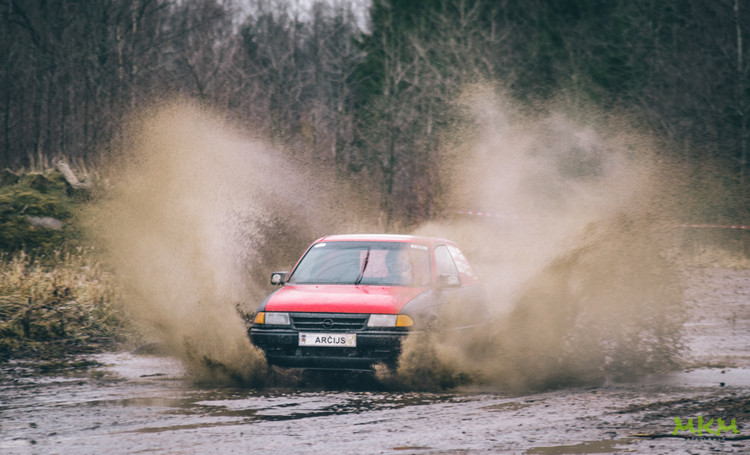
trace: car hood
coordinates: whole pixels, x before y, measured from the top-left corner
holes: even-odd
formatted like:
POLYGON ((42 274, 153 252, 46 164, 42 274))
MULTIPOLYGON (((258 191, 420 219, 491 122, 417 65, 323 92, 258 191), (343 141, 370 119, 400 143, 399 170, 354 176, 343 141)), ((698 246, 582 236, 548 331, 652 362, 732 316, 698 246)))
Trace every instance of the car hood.
POLYGON ((269 297, 265 306, 265 311, 304 312, 357 313, 396 314, 410 301, 427 289, 423 287, 379 286, 323 285, 286 285, 269 297))

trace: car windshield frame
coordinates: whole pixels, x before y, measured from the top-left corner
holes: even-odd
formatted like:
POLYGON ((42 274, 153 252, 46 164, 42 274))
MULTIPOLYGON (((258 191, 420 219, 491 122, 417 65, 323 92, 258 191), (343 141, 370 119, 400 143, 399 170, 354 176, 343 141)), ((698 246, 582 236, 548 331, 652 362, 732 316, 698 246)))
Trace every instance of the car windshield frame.
POLYGON ((421 244, 406 242, 368 241, 323 241, 312 245, 300 260, 287 281, 290 285, 363 285, 425 287, 432 283, 432 263, 429 247, 421 244))

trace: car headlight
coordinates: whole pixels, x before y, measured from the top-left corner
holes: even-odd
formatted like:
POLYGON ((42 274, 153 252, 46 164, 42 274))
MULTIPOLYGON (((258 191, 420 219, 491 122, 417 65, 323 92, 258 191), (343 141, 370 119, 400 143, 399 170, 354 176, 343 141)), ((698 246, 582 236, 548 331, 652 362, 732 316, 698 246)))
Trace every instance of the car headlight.
POLYGON ((404 314, 393 315, 389 314, 371 314, 367 324, 368 327, 409 327, 413 325, 413 321, 412 318, 404 314))
POLYGON ((277 325, 290 325, 290 320, 289 313, 281 312, 258 312, 255 317, 253 322, 256 324, 277 325))

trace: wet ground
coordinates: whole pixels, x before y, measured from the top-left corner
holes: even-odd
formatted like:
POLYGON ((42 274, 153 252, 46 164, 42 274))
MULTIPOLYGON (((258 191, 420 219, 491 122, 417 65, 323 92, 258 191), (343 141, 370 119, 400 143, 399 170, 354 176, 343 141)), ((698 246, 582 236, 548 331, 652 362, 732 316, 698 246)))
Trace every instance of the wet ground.
POLYGON ((610 381, 598 387, 574 388, 517 396, 480 389, 436 393, 388 391, 367 379, 348 378, 338 387, 315 381, 304 387, 255 389, 194 385, 178 361, 168 358, 120 353, 108 353, 81 359, 81 363, 40 375, 38 366, 22 363, 3 364, 0 379, 0 454, 106 453, 278 453, 453 454, 478 453, 560 454, 575 453, 750 453, 750 375, 750 270, 704 269, 690 271, 685 303, 690 318, 684 329, 690 350, 684 371, 638 378, 629 382, 610 381), (674 438, 675 417, 685 424, 692 418, 697 431, 699 416, 715 431, 720 418, 728 427, 733 419, 738 433, 725 429, 718 438, 704 430, 700 436, 681 429, 674 438))

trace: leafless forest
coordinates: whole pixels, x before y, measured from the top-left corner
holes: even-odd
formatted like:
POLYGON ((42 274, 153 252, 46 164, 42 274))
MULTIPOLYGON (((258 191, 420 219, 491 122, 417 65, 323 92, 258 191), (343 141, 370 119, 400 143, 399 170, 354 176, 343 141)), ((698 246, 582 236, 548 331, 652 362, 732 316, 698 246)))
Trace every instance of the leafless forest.
POLYGON ((0 167, 32 167, 59 157, 93 166, 111 152, 130 113, 163 100, 186 97, 225 113, 235 123, 278 144, 292 161, 321 164, 336 171, 336 176, 372 188, 387 219, 409 224, 429 219, 447 208, 442 204, 448 170, 441 164, 458 158, 449 135, 472 127, 458 100, 473 85, 489 86, 532 114, 562 104, 583 119, 595 110, 599 120, 627 118, 634 127, 659 139, 662 158, 676 164, 682 183, 703 191, 707 198, 700 222, 742 222, 747 220, 750 125, 750 4, 745 0, 499 0, 373 0, 372 4, 337 0, 315 3, 263 0, 0 0, 0 167))

